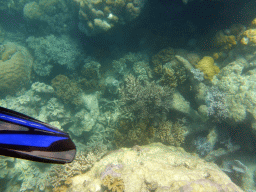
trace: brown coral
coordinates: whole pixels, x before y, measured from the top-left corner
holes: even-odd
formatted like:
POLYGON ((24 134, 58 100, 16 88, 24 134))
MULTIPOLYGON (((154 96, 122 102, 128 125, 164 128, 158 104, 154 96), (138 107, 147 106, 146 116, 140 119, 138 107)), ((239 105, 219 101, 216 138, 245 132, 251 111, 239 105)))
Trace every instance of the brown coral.
POLYGON ((0 54, 0 69, 1 67, 0 74, 0 92, 5 94, 8 93, 17 92, 17 88, 19 88, 23 85, 25 85, 29 83, 33 62, 33 58, 25 47, 19 46, 13 43, 5 43, 7 44, 2 45, 2 48, 0 54))
POLYGON ((227 35, 223 33, 225 32, 221 31, 218 31, 216 34, 214 41, 214 46, 221 49, 222 50, 229 50, 233 48, 237 43, 236 36, 234 35, 227 35))
POLYGON ((73 81, 70 80, 67 76, 63 75, 58 75, 51 81, 52 85, 56 91, 57 96, 62 99, 65 103, 69 103, 79 106, 77 105, 81 105, 82 101, 80 97, 81 90, 77 83, 73 81))
POLYGON ((121 106, 124 114, 132 114, 142 119, 151 119, 157 116, 157 114, 166 112, 170 108, 171 96, 172 89, 170 87, 158 85, 156 82, 152 81, 153 82, 145 81, 141 81, 130 74, 125 80, 125 84, 119 90, 121 97, 121 106))
POLYGON ((119 147, 128 146, 126 147, 131 147, 135 145, 144 145, 153 142, 153 138, 155 134, 155 128, 151 126, 151 125, 148 121, 144 120, 140 120, 137 122, 133 122, 129 119, 120 119, 117 126, 117 129, 114 135, 114 143, 119 147))
POLYGON ((179 146, 184 142, 185 138, 185 129, 183 126, 180 122, 172 123, 171 121, 167 121, 165 122, 161 122, 156 132, 156 140, 160 140, 162 143, 175 146, 179 146))
POLYGON ((157 53, 157 54, 152 57, 152 62, 154 66, 154 69, 155 73, 159 74, 162 73, 163 67, 164 64, 171 61, 174 58, 175 54, 175 50, 172 48, 170 47, 166 49, 163 49, 157 53))

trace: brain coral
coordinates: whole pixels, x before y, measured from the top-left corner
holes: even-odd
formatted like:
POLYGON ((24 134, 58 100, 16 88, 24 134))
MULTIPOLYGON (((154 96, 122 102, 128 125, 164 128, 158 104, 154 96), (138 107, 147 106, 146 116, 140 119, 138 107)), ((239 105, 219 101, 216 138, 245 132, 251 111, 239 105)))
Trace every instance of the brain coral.
POLYGON ((216 165, 205 161, 196 156, 191 155, 180 148, 172 147, 167 147, 160 143, 156 143, 144 146, 136 146, 131 149, 126 148, 122 148, 105 156, 99 161, 86 173, 71 178, 71 184, 68 191, 104 191, 105 187, 102 185, 109 186, 108 189, 113 186, 113 180, 118 181, 120 187, 116 190, 110 190, 113 191, 136 192, 148 191, 163 192, 176 192, 180 191, 187 192, 215 192, 219 191, 226 192, 242 192, 243 190, 233 183, 227 175, 216 165), (106 177, 108 182, 106 184, 106 177))
POLYGON ((29 83, 33 62, 33 58, 25 47, 19 46, 13 43, 8 42, 7 44, 1 45, 0 52, 0 93, 2 94, 6 94, 17 91, 16 89, 21 87, 21 86, 29 83))
POLYGON ((204 74, 204 78, 207 79, 212 80, 214 76, 215 75, 219 73, 220 71, 219 67, 215 65, 214 64, 214 59, 212 57, 206 56, 204 57, 202 57, 204 58, 200 60, 196 66, 196 68, 200 69, 204 74))

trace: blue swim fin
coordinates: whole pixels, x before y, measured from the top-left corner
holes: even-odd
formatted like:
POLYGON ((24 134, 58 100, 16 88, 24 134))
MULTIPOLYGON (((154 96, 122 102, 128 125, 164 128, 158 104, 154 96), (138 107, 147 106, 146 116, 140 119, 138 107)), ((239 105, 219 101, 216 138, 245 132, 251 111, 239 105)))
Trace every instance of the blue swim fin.
POLYGON ((42 122, 33 118, 17 112, 4 108, 0 107, 0 155, 8 156, 25 159, 33 161, 43 162, 48 163, 56 163, 60 164, 69 163, 73 161, 75 157, 76 153, 76 147, 70 138, 68 134, 48 124, 42 122))

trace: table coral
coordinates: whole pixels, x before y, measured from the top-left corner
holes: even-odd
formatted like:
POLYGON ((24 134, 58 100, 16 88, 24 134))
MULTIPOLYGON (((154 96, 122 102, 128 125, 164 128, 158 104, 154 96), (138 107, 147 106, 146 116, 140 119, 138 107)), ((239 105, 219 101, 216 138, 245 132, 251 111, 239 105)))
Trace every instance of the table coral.
POLYGON ((0 69, 1 67, 0 76, 0 92, 5 94, 7 93, 16 92, 18 88, 20 88, 25 85, 29 83, 33 62, 33 58, 25 47, 19 46, 13 43, 7 42, 9 43, 4 44, 3 47, 2 52, 0 52, 0 69))
POLYGON ((204 74, 204 78, 207 79, 212 80, 214 76, 215 75, 219 73, 220 71, 219 67, 215 65, 214 64, 214 59, 212 57, 206 56, 204 57, 202 57, 204 58, 200 60, 196 66, 196 68, 200 69, 204 74))
POLYGON ((127 149, 129 148, 123 148, 109 154, 104 157, 92 167, 89 171, 84 174, 79 175, 72 178, 72 183, 68 190, 73 191, 103 191, 103 184, 104 180, 101 179, 101 174, 105 172, 110 164, 115 165, 121 165, 122 169, 117 169, 119 173, 117 177, 119 181, 123 181, 125 192, 150 191, 176 191, 182 191, 186 192, 193 191, 205 191, 242 192, 243 190, 233 183, 227 175, 223 172, 220 169, 217 165, 205 161, 196 156, 191 155, 183 150, 182 148, 170 147, 165 146, 159 143, 155 143, 147 146, 139 146, 135 148, 127 149))

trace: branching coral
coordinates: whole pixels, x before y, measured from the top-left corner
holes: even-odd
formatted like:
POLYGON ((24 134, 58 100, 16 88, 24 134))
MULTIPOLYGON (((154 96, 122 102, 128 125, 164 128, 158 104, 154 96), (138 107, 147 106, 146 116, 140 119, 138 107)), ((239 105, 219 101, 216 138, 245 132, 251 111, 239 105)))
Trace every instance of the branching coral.
POLYGON ((117 178, 110 175, 107 175, 103 180, 103 185, 107 187, 108 191, 113 192, 123 192, 125 188, 123 180, 121 178, 117 178))
POLYGON ((164 113, 168 111, 170 107, 171 97, 171 87, 157 85, 154 81, 150 82, 146 81, 141 81, 137 79, 132 75, 128 75, 125 81, 125 84, 121 87, 119 91, 121 96, 120 103, 124 113, 132 114, 142 119, 151 119, 156 117, 160 113, 164 113))
POLYGON ((28 47, 32 49, 34 53, 35 59, 34 71, 39 75, 42 76, 47 76, 51 72, 51 68, 55 65, 58 64, 64 66, 68 69, 75 69, 75 68, 79 63, 83 57, 82 57, 78 48, 75 41, 69 37, 64 35, 60 37, 57 37, 53 35, 48 35, 50 36, 35 38, 37 37, 30 36, 26 41, 28 45, 28 47))
POLYGON ((213 117, 218 120, 222 119, 222 120, 227 118, 228 116, 228 107, 226 103, 226 97, 224 93, 220 91, 217 87, 211 87, 207 93, 206 98, 206 102, 208 109, 208 115, 213 117))
POLYGON ((123 180, 119 177, 121 177, 121 175, 120 171, 122 170, 123 166, 122 164, 108 164, 105 169, 101 174, 101 176, 102 184, 107 187, 108 191, 113 192, 123 192, 125 188, 123 180))
POLYGON ((101 158, 103 154, 96 154, 89 152, 91 153, 86 154, 82 152, 79 152, 76 156, 76 158, 72 163, 63 165, 54 165, 51 169, 50 173, 51 177, 51 184, 54 188, 55 191, 58 191, 58 189, 68 186, 70 178, 83 173, 85 172, 92 167, 94 163, 95 163, 101 158))

